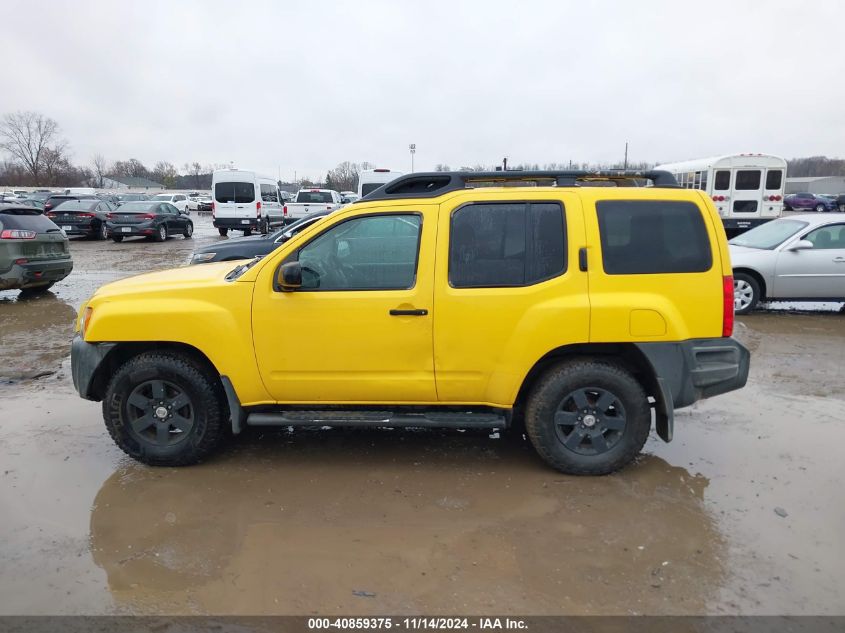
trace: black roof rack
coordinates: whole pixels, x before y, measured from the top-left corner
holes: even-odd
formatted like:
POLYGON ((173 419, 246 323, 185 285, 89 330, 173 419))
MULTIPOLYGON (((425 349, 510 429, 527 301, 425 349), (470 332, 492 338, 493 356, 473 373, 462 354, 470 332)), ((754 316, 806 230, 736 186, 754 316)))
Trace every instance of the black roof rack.
POLYGON ((638 181, 644 180, 651 181, 653 186, 664 188, 679 188, 676 179, 670 172, 661 170, 572 170, 528 171, 512 170, 514 171, 462 172, 422 172, 401 176, 364 196, 358 202, 399 198, 423 198, 439 196, 449 192, 471 188, 474 183, 532 182, 564 187, 585 186, 594 186, 603 181, 612 182, 617 186, 636 186, 638 181))

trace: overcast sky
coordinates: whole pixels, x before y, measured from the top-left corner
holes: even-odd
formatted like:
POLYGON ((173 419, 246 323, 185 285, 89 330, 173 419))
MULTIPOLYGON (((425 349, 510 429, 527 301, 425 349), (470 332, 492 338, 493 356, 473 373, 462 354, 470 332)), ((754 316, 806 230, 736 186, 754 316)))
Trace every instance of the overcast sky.
POLYGON ((99 1, 49 2, 3 0, 0 57, 3 61, 0 113, 32 109, 57 119, 78 163, 86 165, 97 151, 110 160, 138 158, 150 167, 161 158, 181 167, 185 162, 228 163, 287 178, 320 175, 345 159, 408 171, 408 143, 417 143, 416 170, 499 162, 504 155, 512 162, 620 161, 628 140, 630 161, 669 161, 742 151, 768 152, 786 156, 845 156, 845 1, 567 2, 360 1, 334 2, 99 1))

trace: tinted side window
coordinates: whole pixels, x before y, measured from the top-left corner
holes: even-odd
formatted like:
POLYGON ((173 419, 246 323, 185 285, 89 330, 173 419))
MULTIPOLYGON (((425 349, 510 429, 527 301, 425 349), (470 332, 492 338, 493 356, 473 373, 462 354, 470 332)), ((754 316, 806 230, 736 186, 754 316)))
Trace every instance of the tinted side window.
POLYGON ((845 249, 845 225, 839 224, 822 227, 811 232, 802 238, 813 243, 816 250, 845 249))
POLYGON ((728 190, 730 187, 730 171, 726 170, 720 170, 715 172, 714 185, 714 190, 728 190))
POLYGON ((215 198, 217 202, 224 203, 234 203, 245 204, 255 201, 255 187, 253 183, 249 182, 224 182, 215 184, 215 198))
POLYGON ((781 189, 782 179, 782 170, 768 170, 766 177, 766 190, 781 189))
POLYGON ((300 250, 298 257, 302 270, 303 290, 395 290, 412 288, 415 284, 418 251, 420 242, 421 218, 418 214, 387 214, 354 218, 334 226, 323 233, 300 250))
POLYGON ((737 170, 736 175, 735 190, 757 190, 760 188, 761 178, 761 174, 760 170, 737 170))
POLYGON ((267 202, 279 202, 277 188, 274 186, 266 184, 261 184, 260 187, 261 191, 261 195, 262 201, 267 202))
POLYGON ((604 271, 608 274, 646 274, 703 272, 709 270, 712 264, 712 257, 709 240, 703 218, 697 206, 691 202, 669 201, 601 201, 596 203, 599 226, 604 271))
POLYGON ((566 239, 563 206, 557 202, 511 203, 471 204, 457 209, 452 215, 450 243, 449 279, 454 288, 527 286, 559 275, 566 271, 566 239))

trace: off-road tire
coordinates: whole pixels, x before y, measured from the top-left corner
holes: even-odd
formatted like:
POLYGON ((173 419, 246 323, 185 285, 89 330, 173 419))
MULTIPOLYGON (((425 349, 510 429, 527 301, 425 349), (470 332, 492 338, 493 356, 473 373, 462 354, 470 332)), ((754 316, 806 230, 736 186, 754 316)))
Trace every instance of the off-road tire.
POLYGON ((753 276, 743 273, 736 273, 734 276, 735 289, 738 284, 746 283, 752 294, 749 304, 747 306, 739 308, 735 306, 735 314, 743 315, 752 312, 757 306, 761 297, 761 291, 759 283, 753 276))
POLYGON ((651 414, 647 396, 639 382, 625 369, 610 361, 587 359, 573 359, 552 367, 538 380, 529 393, 525 415, 526 432, 534 448, 545 462, 561 472, 572 475, 604 475, 609 474, 629 464, 640 452, 648 437, 651 425, 651 414), (616 396, 624 408, 626 423, 617 441, 605 452, 595 455, 581 455, 565 447, 556 432, 555 413, 569 394, 577 390, 595 388, 606 390, 616 396))
POLYGON ((218 230, 220 236, 226 237, 228 234, 228 230, 227 228, 219 227, 218 230))
POLYGON ((216 378, 205 369, 184 355, 170 352, 147 352, 134 357, 121 366, 116 372, 108 385, 102 405, 103 415, 106 427, 113 440, 126 454, 141 462, 153 466, 185 466, 201 462, 217 448, 226 433, 226 409, 222 388, 216 378), (186 432, 186 437, 173 445, 163 446, 141 439, 132 431, 129 422, 129 407, 127 399, 139 385, 152 380, 164 381, 178 386, 189 399, 194 419, 192 428, 186 432))

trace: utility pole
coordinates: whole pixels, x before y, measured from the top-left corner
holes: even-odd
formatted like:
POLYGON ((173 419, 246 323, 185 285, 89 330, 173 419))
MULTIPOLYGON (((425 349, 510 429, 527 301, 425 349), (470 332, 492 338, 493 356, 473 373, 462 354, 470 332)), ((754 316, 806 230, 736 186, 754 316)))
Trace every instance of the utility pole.
POLYGON ((624 165, 624 169, 626 169, 627 171, 628 161, 628 144, 627 140, 625 144, 624 165))
POLYGON ((409 146, 410 155, 411 163, 411 173, 414 173, 414 157, 416 150, 416 144, 412 142, 409 146))
POLYGON ((502 163, 503 161, 503 171, 507 171, 507 157, 504 157, 502 163))

